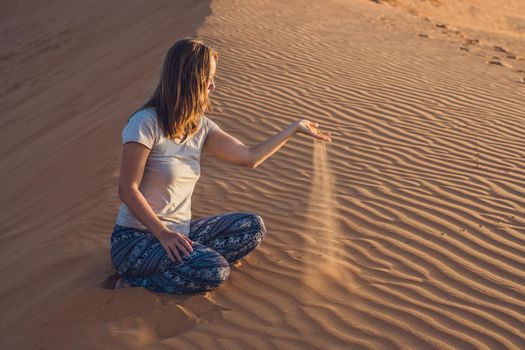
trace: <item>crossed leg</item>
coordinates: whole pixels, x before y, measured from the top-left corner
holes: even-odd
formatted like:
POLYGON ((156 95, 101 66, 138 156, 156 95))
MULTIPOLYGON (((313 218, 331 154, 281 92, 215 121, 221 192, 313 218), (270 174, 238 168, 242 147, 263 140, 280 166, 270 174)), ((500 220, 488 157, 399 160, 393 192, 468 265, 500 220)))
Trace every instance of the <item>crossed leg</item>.
POLYGON ((214 216, 210 216, 197 219, 191 221, 189 238, 203 244, 215 250, 225 257, 230 266, 235 262, 247 255, 261 243, 266 234, 266 229, 262 219, 259 215, 252 213, 236 212, 232 212, 214 216))
POLYGON ((119 275, 131 286, 140 286, 154 291, 175 294, 183 294, 214 289, 226 281, 230 273, 230 266, 236 261, 247 255, 258 246, 266 234, 266 230, 261 217, 253 213, 233 212, 191 220, 189 237, 194 241, 193 251, 179 262, 173 262, 168 256, 158 240, 149 232, 133 228, 116 225, 111 238, 111 259, 119 275))

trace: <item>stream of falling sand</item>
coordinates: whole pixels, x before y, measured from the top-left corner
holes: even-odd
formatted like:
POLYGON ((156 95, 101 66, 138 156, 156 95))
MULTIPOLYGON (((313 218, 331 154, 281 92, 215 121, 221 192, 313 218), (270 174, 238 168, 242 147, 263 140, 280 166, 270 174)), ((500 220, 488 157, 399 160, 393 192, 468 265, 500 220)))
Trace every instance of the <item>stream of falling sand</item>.
MULTIPOLYGON (((315 227, 319 227, 328 233, 336 231, 338 223, 335 214, 337 207, 334 192, 334 181, 332 173, 327 160, 327 153, 326 144, 321 141, 315 141, 313 155, 313 174, 309 202, 308 218, 315 227)), ((325 236, 326 239, 331 238, 325 236)))
MULTIPOLYGON (((338 205, 335 195, 335 181, 328 162, 326 142, 315 140, 313 154, 313 175, 305 230, 307 234, 305 246, 305 257, 303 270, 303 282, 306 286, 322 293, 330 280, 343 278, 348 281, 348 272, 345 272, 344 259, 343 237, 338 223, 337 212, 338 205)), ((305 289, 302 293, 306 299, 308 293, 305 289)))

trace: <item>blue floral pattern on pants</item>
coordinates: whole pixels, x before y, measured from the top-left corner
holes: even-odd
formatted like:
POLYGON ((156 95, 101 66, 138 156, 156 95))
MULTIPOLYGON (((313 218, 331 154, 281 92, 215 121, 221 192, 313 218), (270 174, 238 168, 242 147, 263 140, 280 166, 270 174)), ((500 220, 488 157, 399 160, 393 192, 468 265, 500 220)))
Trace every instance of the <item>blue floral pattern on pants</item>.
POLYGON ((148 231, 116 224, 111 237, 110 252, 112 262, 118 274, 133 286, 140 286, 158 292, 177 294, 183 294, 206 291, 216 288, 227 280, 230 274, 230 267, 233 263, 246 256, 258 246, 266 235, 266 229, 261 217, 254 213, 233 212, 191 220, 189 237, 194 243, 192 252, 187 256, 181 255, 183 260, 175 263, 171 260, 158 240, 148 231))

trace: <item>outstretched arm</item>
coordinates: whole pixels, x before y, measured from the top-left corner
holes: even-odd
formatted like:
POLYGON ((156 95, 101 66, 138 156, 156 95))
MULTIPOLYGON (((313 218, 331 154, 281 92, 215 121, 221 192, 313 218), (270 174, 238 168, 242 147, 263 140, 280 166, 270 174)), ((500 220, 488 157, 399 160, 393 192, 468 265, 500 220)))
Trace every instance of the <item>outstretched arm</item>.
POLYGON ((324 141, 330 141, 329 132, 323 132, 318 129, 318 123, 312 122, 305 119, 301 119, 289 125, 279 132, 266 140, 254 146, 249 147, 233 136, 221 129, 218 129, 209 134, 204 144, 203 148, 223 160, 236 164, 252 168, 256 167, 282 147, 293 134, 298 133, 303 133, 324 141))

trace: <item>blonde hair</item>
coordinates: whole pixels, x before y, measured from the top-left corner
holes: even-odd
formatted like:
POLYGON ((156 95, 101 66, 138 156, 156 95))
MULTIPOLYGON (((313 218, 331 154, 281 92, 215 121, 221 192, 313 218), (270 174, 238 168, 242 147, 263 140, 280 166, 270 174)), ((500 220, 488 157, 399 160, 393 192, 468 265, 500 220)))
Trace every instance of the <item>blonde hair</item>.
POLYGON ((208 86, 210 78, 212 56, 218 63, 218 52, 204 44, 201 39, 191 38, 184 38, 175 42, 167 52, 158 84, 150 98, 139 110, 150 107, 155 107, 159 123, 167 138, 172 139, 185 135, 185 139, 197 131, 203 114, 213 110, 208 91, 208 86))

